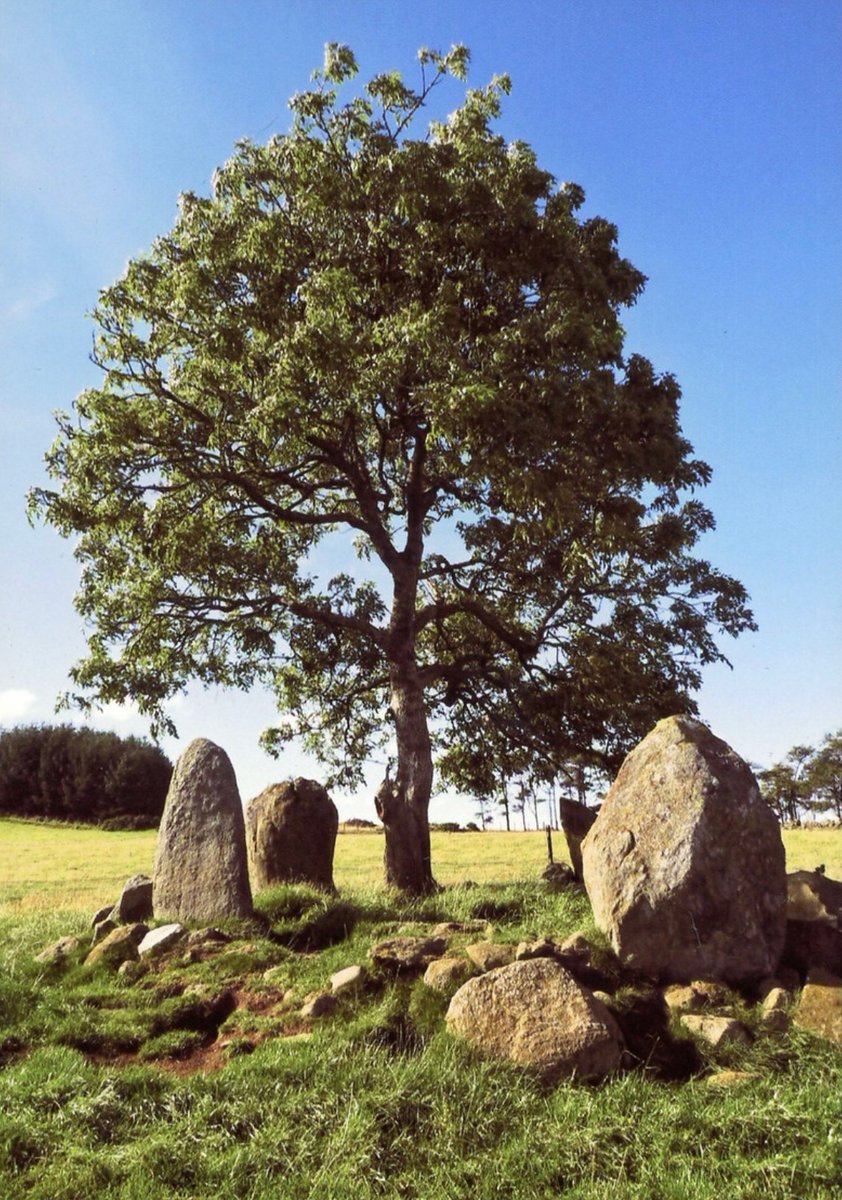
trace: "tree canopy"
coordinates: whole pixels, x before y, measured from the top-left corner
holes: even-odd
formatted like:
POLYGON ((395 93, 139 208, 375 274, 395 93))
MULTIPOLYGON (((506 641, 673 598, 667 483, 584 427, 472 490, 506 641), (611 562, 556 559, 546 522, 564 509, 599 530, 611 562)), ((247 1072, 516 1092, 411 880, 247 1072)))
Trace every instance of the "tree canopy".
POLYGON ((792 748, 783 760, 758 773, 758 778, 763 796, 782 821, 798 824, 803 814, 823 815, 830 814, 833 819, 842 822, 842 729, 826 735, 819 746, 799 745, 792 748))
POLYGON ((723 658, 714 638, 753 626, 743 586, 692 553, 713 517, 694 494, 711 475, 679 430, 679 384, 638 355, 624 356, 620 313, 641 294, 645 278, 617 250, 617 229, 601 217, 582 218, 583 190, 555 180, 523 141, 508 142, 493 129, 509 79, 470 89, 450 116, 418 130, 419 116, 447 75, 465 81, 468 51, 419 52, 421 84, 414 90, 395 72, 378 75, 346 102, 338 93, 357 72, 351 50, 331 43, 312 87, 292 99, 292 129, 262 145, 242 141, 206 196, 182 195, 177 222, 99 298, 94 356, 102 382, 79 397, 47 459, 57 487, 34 490, 32 509, 76 542, 83 571, 77 606, 89 625, 88 654, 72 672, 79 704, 133 698, 158 728, 171 728, 165 702, 191 679, 274 690, 280 718, 264 739, 276 749, 298 734, 344 784, 359 783, 367 756, 387 742, 396 747, 396 773, 378 791, 389 882, 415 892, 433 887, 427 827, 434 737, 446 749, 471 730, 502 727, 521 749, 564 760, 586 751, 609 753, 668 712, 690 709, 702 666, 723 658))
POLYGON ((161 817, 172 771, 171 763, 160 749, 138 738, 121 738, 116 734, 69 726, 20 726, 0 733, 0 814, 105 824, 117 828, 153 828, 161 817))

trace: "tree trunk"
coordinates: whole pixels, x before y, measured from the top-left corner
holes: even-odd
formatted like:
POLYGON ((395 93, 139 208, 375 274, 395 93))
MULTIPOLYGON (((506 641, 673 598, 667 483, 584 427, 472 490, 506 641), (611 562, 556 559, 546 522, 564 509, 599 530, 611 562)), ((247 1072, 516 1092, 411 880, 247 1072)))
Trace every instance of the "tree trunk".
POLYGON ((392 667, 391 708, 395 719, 397 747, 397 771, 395 780, 385 779, 375 798, 377 811, 385 830, 384 868, 386 885, 412 895, 424 895, 438 890, 432 874, 428 811, 433 779, 432 751, 423 692, 415 663, 392 667))

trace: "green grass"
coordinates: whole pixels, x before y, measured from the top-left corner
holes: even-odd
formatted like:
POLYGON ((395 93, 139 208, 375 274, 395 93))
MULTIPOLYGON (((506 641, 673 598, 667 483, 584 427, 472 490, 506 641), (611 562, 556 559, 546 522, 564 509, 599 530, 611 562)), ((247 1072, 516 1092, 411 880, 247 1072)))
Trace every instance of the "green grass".
MULTIPOLYGON (((81 908, 92 912, 116 898, 126 877, 139 872, 152 873, 156 831, 114 832, 5 818, 0 819, 0 914, 48 909, 81 908)), ((502 883, 538 876, 546 863, 546 835, 542 832, 497 832, 452 834, 433 832, 431 836, 434 873, 441 884, 448 887, 465 881, 502 883)), ((341 891, 378 887, 382 878, 383 834, 378 831, 340 832, 335 855, 335 881, 341 891)), ((842 879, 842 834, 837 828, 784 830, 788 870, 811 869, 823 862, 829 876, 842 879)), ((556 859, 568 858, 563 834, 552 835, 556 859)))
MULTIPOLYGON (((838 1049, 795 1030, 736 1050, 695 1052, 681 1080, 668 1082, 653 1056, 648 1070, 621 1074, 596 1088, 568 1082, 550 1090, 511 1065, 481 1060, 443 1030, 447 999, 414 982, 374 973, 366 991, 341 999, 336 1013, 305 1023, 300 1004, 339 968, 365 960, 372 943, 397 931, 425 933, 439 920, 491 919, 496 941, 594 930, 582 892, 549 893, 536 880, 544 859, 544 834, 434 835, 438 878, 477 881, 474 888, 453 887, 422 901, 402 904, 377 889, 383 836, 369 833, 340 836, 337 855, 338 898, 303 887, 278 887, 257 896, 258 919, 226 926, 235 939, 201 962, 177 954, 132 982, 81 965, 84 948, 64 968, 35 963, 36 951, 65 933, 89 938, 90 910, 128 875, 151 865, 152 838, 145 834, 110 834, 0 821, 0 1194, 7 1200, 160 1200, 367 1200, 409 1197, 419 1200, 549 1200, 556 1197, 656 1200, 785 1200, 836 1199, 842 1192, 842 1057, 838 1049), (753 1073, 736 1088, 712 1088, 705 1077, 723 1067, 753 1073), (28 835, 38 855, 19 861, 28 835), (68 905, 56 912, 49 897, 68 905)), ((820 834, 796 830, 796 865, 789 833, 790 866, 825 862, 829 874, 842 875, 820 834)), ((757 1011, 746 1005, 742 1017, 757 1028, 757 1011)))

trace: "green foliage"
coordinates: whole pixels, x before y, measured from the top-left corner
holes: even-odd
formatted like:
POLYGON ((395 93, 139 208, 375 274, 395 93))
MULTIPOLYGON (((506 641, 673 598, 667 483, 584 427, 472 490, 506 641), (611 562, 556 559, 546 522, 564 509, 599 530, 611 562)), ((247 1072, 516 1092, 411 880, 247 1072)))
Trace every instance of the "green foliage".
POLYGON ((171 764, 160 749, 138 738, 121 738, 114 734, 65 725, 20 727, 0 732, 0 814, 89 822, 112 828, 129 829, 154 827, 160 819, 172 771, 171 764))
POLYGON ((828 814, 842 823, 842 730, 826 735, 818 749, 801 745, 792 748, 783 761, 759 772, 758 778, 763 796, 783 821, 796 824, 803 812, 818 814, 828 814))
POLYGON ((667 712, 689 709, 701 666, 723 658, 713 638, 753 626, 743 587, 692 554, 714 518, 693 494, 710 477, 678 427, 679 385, 640 356, 624 356, 621 311, 638 300, 645 278, 617 251, 617 230, 603 217, 581 217, 583 190, 554 180, 523 141, 506 142, 493 128, 509 79, 470 89, 448 118, 417 131, 412 125, 447 77, 466 79, 468 51, 420 52, 420 88, 412 89, 396 71, 378 75, 344 104, 338 90, 357 73, 352 51, 332 43, 312 88, 292 98, 293 128, 262 146, 244 140, 214 178, 211 196, 183 195, 177 224, 99 297, 94 358, 103 371, 101 385, 80 395, 47 459, 57 489, 35 489, 31 509, 76 542, 83 573, 77 608, 92 628, 86 657, 73 672, 79 703, 133 698, 158 726, 171 727, 164 705, 191 677, 245 688, 261 682, 275 691, 283 718, 266 740, 275 749, 296 733, 347 783, 358 781, 365 758, 393 732, 382 716, 389 703, 396 723, 400 796, 425 814, 431 779, 426 717, 453 743, 473 732, 493 755, 502 751, 495 723, 531 757, 540 752, 552 762, 592 747, 610 757, 667 712), (316 551, 338 533, 355 540, 359 568, 322 578, 316 551))

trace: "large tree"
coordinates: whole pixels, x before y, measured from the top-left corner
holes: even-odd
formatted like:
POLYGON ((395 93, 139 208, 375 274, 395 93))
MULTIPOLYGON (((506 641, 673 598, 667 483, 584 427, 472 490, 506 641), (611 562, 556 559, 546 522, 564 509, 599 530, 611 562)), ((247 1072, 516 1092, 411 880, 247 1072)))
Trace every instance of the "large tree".
POLYGON ((79 397, 47 459, 58 488, 34 491, 33 510, 76 541, 83 572, 77 606, 90 627, 87 657, 72 671, 80 704, 132 697, 160 729, 170 727, 164 704, 192 678, 244 688, 263 683, 275 691, 281 718, 265 741, 275 747, 300 734, 346 784, 356 782, 373 747, 391 739, 398 761, 377 796, 386 835, 386 881, 413 893, 433 888, 427 814, 433 779, 432 733, 447 743, 449 722, 498 705, 551 713, 577 736, 611 723, 611 706, 655 689, 684 705, 702 664, 721 659, 715 633, 735 634, 751 624, 744 588, 690 553, 713 519, 692 493, 710 477, 679 430, 677 383, 639 356, 624 357, 620 311, 638 299, 645 277, 618 253, 616 228, 601 218, 581 219, 582 189, 555 181, 524 142, 508 143, 492 129, 509 79, 471 90, 446 120, 412 134, 432 90, 448 75, 464 81, 468 51, 422 52, 417 90, 393 73, 379 75, 345 103, 337 94, 357 70, 350 50, 331 44, 312 88, 294 97, 292 129, 261 146, 245 141, 214 178, 210 197, 183 195, 176 224, 99 297, 94 357, 103 380, 79 397), (342 537, 360 560, 348 567, 342 537))

